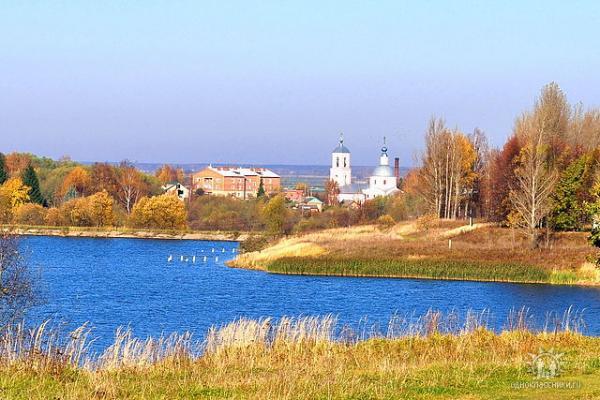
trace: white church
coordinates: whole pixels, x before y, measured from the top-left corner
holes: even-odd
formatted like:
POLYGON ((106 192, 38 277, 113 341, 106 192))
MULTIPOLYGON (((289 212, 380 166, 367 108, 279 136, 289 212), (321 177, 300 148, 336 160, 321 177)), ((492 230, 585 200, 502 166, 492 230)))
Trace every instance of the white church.
POLYGON ((354 202, 361 203, 379 196, 388 196, 399 192, 398 186, 398 178, 393 170, 390 166, 387 146, 384 139, 384 144, 381 150, 379 165, 374 170, 368 181, 368 186, 363 188, 358 183, 352 183, 351 160, 351 155, 349 150, 344 144, 343 136, 340 136, 339 144, 332 152, 332 161, 330 171, 330 179, 336 182, 340 191, 338 198, 338 202, 354 202))

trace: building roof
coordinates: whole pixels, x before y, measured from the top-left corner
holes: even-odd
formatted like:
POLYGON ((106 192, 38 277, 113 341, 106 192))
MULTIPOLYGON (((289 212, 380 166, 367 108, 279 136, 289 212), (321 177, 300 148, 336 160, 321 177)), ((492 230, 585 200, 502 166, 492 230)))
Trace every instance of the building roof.
POLYGON ((270 170, 265 168, 243 167, 217 167, 209 166, 207 168, 225 177, 241 177, 258 176, 270 178, 280 178, 280 176, 270 170))
POLYGON ((349 154, 350 152, 350 150, 345 146, 341 143, 331 152, 334 153, 340 153, 349 154))
POLYGON ((319 199, 315 197, 306 197, 305 199, 305 203, 310 204, 310 203, 317 204, 322 204, 323 202, 319 199))
POLYGON ((343 134, 341 134, 340 137, 338 146, 331 152, 334 153, 340 153, 349 154, 350 152, 350 150, 345 146, 344 145, 344 141, 343 134))

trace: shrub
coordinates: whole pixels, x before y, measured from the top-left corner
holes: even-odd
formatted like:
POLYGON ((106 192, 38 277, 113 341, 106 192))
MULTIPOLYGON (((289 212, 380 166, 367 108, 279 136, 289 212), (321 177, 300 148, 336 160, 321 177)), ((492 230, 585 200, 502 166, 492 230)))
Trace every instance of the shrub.
POLYGON ((21 205, 15 210, 13 218, 15 223, 19 224, 28 225, 42 225, 45 223, 45 219, 47 212, 45 208, 38 204, 30 203, 25 204, 21 205))
POLYGON ((260 227, 259 207, 261 203, 254 199, 244 200, 229 197, 203 196, 195 199, 190 206, 188 214, 188 221, 191 228, 198 230, 227 230, 246 231, 253 230, 260 227))
POLYGON ((245 241, 241 242, 240 249, 244 252, 249 252, 258 251, 262 250, 268 246, 269 242, 269 237, 262 235, 253 235, 248 237, 245 241))
POLYGON ((418 231, 425 231, 425 232, 438 226, 439 224, 439 218, 434 214, 427 214, 417 219, 416 224, 418 231))
POLYGON ((379 217, 376 221, 377 225, 382 229, 388 229, 392 227, 396 224, 396 222, 393 217, 387 214, 379 217))
POLYGON ((52 226, 63 226, 68 225, 61 212, 58 208, 50 208, 47 212, 45 218, 45 225, 52 226))
POLYGON ((130 223, 135 227, 161 229, 184 229, 186 226, 186 212, 184 204, 176 197, 171 195, 166 194, 158 196, 142 198, 133 208, 130 219, 130 223))

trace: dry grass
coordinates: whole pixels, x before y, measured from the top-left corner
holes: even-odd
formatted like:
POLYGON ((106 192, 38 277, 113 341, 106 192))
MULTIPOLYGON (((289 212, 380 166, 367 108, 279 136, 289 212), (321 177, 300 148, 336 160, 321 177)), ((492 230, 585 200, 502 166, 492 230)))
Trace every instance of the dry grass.
MULTIPOLYGON (((543 281, 557 283, 600 284, 600 273, 586 260, 597 251, 587 243, 586 233, 556 233, 544 240, 540 248, 530 250, 527 239, 514 230, 481 223, 470 226, 461 226, 459 221, 435 221, 424 227, 414 222, 401 223, 387 230, 372 226, 332 229, 285 239, 262 251, 243 255, 232 263, 236 266, 268 270, 270 266, 284 259, 296 259, 298 265, 319 258, 344 262, 367 260, 404 263, 415 261, 431 261, 438 264, 443 263, 474 265, 478 264, 483 268, 508 265, 545 270, 548 278, 543 281)), ((376 275, 396 276, 387 270, 376 275)), ((478 279, 467 275, 464 279, 478 279)), ((325 269, 318 273, 328 274, 325 269)), ((508 274, 504 280, 511 280, 508 274)))
MULTIPOLYGON (((379 399, 484 398, 513 398, 517 393, 524 398, 539 398, 541 391, 519 393, 510 388, 512 383, 534 380, 526 368, 531 355, 541 348, 553 348, 565 354, 563 376, 552 381, 576 380, 583 385, 574 395, 591 399, 600 393, 600 339, 581 336, 577 331, 577 315, 565 312, 559 324, 545 332, 535 333, 527 329, 528 314, 520 309, 511 318, 505 331, 497 335, 485 328, 485 315, 471 313, 463 317, 432 311, 418 319, 395 317, 384 332, 362 334, 345 327, 339 327, 332 316, 320 318, 241 320, 211 330, 203 342, 193 341, 190 335, 174 335, 166 338, 141 340, 134 338, 129 330, 118 330, 114 345, 97 357, 89 354, 88 330, 83 326, 62 342, 58 334, 45 326, 29 331, 20 328, 3 337, 0 358, 0 385, 3 398, 117 399, 126 398, 201 398, 264 399, 365 398, 379 399)), ((548 392, 549 398, 562 392, 548 392)))

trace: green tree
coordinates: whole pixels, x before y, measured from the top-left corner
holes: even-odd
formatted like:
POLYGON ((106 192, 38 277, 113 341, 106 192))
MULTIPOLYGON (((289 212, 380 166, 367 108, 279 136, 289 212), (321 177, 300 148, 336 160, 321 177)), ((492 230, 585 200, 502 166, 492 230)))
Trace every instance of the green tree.
POLYGON ((592 181, 595 159, 592 154, 586 154, 572 162, 561 175, 560 179, 552 196, 553 208, 549 218, 550 226, 555 230, 569 231, 570 230, 581 230, 583 226, 588 220, 588 214, 584 204, 589 200, 589 189, 592 185, 592 181))
POLYGON ((8 173, 6 168, 5 157, 3 153, 0 153, 0 185, 1 185, 8 180, 8 173))
POLYGON ((263 181, 261 177, 260 181, 259 186, 257 193, 257 197, 259 197, 260 198, 265 196, 265 191, 263 181))
POLYGON ((275 235, 283 234, 284 233, 287 214, 287 210, 285 207, 285 197, 281 194, 270 199, 263 209, 262 212, 262 216, 268 233, 275 235))
POLYGON ((29 194, 31 202, 39 204, 45 206, 47 205, 46 201, 43 196, 40 189, 40 184, 36 173, 30 162, 23 173, 22 178, 23 184, 30 188, 29 194))

